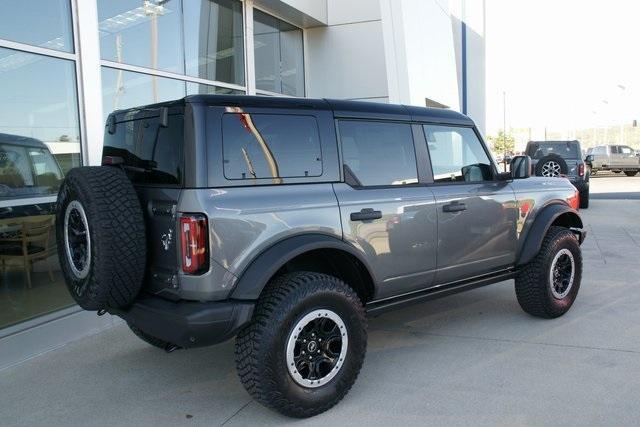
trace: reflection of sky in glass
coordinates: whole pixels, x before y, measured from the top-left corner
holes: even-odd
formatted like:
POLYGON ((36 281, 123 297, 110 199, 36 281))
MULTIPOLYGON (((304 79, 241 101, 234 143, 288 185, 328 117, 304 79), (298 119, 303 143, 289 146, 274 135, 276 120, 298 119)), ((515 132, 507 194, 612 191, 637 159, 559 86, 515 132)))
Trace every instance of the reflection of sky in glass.
POLYGON ((182 29, 181 16, 182 4, 181 0, 168 0, 159 5, 157 1, 144 2, 140 0, 98 0, 98 6, 101 54, 102 59, 180 73, 184 73, 184 63, 182 43, 182 29), (157 43, 152 43, 155 27, 157 31, 157 43))
POLYGON ((158 102, 178 99, 185 96, 185 82, 177 80, 152 76, 145 74, 130 72, 104 67, 102 69, 102 80, 103 110, 105 121, 108 114, 116 109, 124 109, 141 106, 158 102))
POLYGON ((183 11, 184 19, 186 71, 188 75, 214 80, 244 85, 244 53, 242 4, 236 0, 197 0, 184 2, 184 7, 183 11))
POLYGON ((256 10, 254 14, 254 42, 256 85, 258 89, 298 96, 304 96, 303 56, 302 31, 296 27, 260 11, 256 10))
POLYGON ((66 60, 58 59, 0 48, 0 132, 36 138, 46 142, 55 142, 65 135, 73 142, 79 141, 79 127, 74 62, 66 60))
POLYGON ((73 39, 71 27, 71 17, 69 0, 0 0, 0 38, 43 47, 71 52, 73 51, 73 39))

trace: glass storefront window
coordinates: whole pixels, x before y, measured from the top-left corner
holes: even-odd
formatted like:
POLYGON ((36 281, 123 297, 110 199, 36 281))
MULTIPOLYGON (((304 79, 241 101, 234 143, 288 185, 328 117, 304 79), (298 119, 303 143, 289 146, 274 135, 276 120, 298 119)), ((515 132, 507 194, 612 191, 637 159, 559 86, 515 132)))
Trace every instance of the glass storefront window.
POLYGON ((244 95, 246 91, 227 88, 195 83, 187 82, 187 88, 186 86, 187 95, 205 94, 234 95, 244 95))
POLYGON ((256 85, 257 89, 296 96, 304 96, 303 42, 302 30, 294 26, 258 10, 254 10, 254 42, 256 85))
POLYGON ((73 35, 72 30, 70 0, 32 0, 26 1, 0 0, 0 38, 46 48, 69 52, 73 52, 73 35))
POLYGON ((98 0, 99 27, 101 52, 102 59, 117 62, 184 74, 184 62, 182 38, 182 0, 98 0))
POLYGON ((192 76, 241 85, 245 84, 244 71, 244 47, 242 5, 239 0, 192 0, 184 3, 184 25, 186 74, 192 76))
POLYGON ((68 293, 59 267, 55 244, 54 211, 57 192, 64 175, 71 168, 80 165, 80 137, 76 87, 75 65, 73 61, 65 60, 8 49, 0 48, 0 328, 72 305, 73 301, 68 293))
POLYGON ((103 107, 105 121, 109 113, 115 110, 125 109, 160 102, 178 99, 184 97, 186 93, 185 82, 183 81, 160 77, 139 73, 104 67, 102 69, 102 85, 103 107))

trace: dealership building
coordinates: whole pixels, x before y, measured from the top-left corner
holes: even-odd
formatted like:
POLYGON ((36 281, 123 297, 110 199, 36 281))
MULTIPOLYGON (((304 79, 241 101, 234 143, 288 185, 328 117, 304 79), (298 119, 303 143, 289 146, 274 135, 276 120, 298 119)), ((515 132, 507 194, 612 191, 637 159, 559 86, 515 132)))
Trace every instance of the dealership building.
POLYGON ((57 258, 53 215, 57 190, 64 175, 71 167, 100 164, 105 118, 114 110, 180 98, 192 94, 236 94, 345 99, 449 108, 469 114, 484 131, 485 109, 484 0, 26 0, 0 2, 0 266, 0 369, 113 325, 117 319, 79 310, 66 290, 57 258))

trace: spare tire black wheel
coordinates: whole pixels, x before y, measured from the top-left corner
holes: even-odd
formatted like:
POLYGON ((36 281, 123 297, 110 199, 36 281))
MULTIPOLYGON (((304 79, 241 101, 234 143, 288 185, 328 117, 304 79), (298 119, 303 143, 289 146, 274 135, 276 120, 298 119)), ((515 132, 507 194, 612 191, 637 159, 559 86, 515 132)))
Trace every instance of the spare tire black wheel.
POLYGON ((74 300, 85 310, 105 310, 111 308, 122 308, 131 304, 138 294, 142 285, 146 259, 145 227, 141 206, 131 183, 122 170, 112 167, 76 167, 67 174, 58 194, 56 217, 56 231, 58 255, 67 286, 74 300))
POLYGON ((536 176, 553 177, 559 177, 568 173, 568 166, 565 160, 561 157, 557 155, 551 154, 544 157, 538 161, 535 168, 535 172, 536 176))

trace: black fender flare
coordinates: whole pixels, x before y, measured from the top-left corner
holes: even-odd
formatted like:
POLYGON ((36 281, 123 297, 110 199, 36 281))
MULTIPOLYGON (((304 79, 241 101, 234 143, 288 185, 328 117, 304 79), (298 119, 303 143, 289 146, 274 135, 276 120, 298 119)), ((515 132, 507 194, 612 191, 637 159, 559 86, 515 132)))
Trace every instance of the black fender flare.
POLYGON ((320 249, 336 249, 344 251, 356 257, 365 267, 375 283, 375 277, 363 254, 354 247, 339 238, 322 234, 312 233, 286 238, 274 244, 256 256, 240 275, 233 291, 230 296, 232 299, 245 300, 256 300, 270 279, 285 264, 297 256, 310 251, 320 249))
POLYGON ((583 229, 583 222, 578 212, 563 203, 559 202, 550 204, 541 208, 540 212, 538 212, 532 224, 528 229, 520 247, 516 259, 516 265, 520 266, 525 264, 532 260, 540 250, 544 238, 552 224, 562 216, 564 216, 562 223, 572 229, 583 229))

